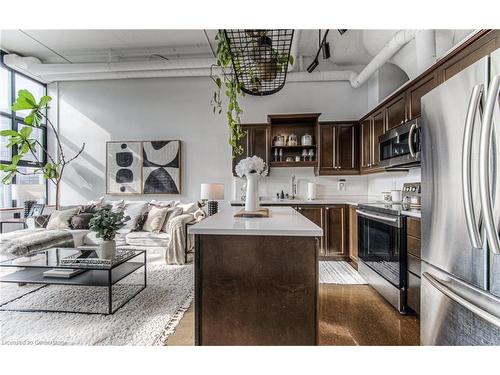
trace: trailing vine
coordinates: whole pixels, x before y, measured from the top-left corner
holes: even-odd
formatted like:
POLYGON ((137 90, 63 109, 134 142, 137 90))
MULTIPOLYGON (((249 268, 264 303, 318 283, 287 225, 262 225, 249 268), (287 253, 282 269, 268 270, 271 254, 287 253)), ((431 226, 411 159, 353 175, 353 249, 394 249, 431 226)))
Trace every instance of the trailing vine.
MULTIPOLYGON (((243 111, 239 104, 239 98, 246 95, 242 90, 244 84, 238 82, 235 72, 239 74, 243 72, 250 76, 250 86, 249 90, 258 91, 262 83, 262 80, 274 79, 272 73, 267 76, 260 76, 253 66, 248 66, 242 69, 239 57, 233 59, 233 53, 223 30, 218 30, 215 39, 217 41, 216 60, 216 64, 212 68, 217 67, 221 70, 219 75, 212 71, 211 78, 214 82, 216 86, 211 103, 213 107, 213 113, 222 114, 223 108, 222 91, 228 99, 226 111, 227 120, 230 133, 228 141, 233 151, 233 157, 243 153, 243 147, 239 144, 239 140, 247 134, 241 127, 241 121, 240 116, 243 111)), ((282 72, 289 66, 293 64, 293 57, 287 53, 279 54, 276 50, 272 49, 272 62, 274 62, 275 71, 282 72)))
POLYGON ((222 69, 222 75, 216 75, 212 74, 211 77, 217 86, 213 96, 212 104, 214 113, 222 113, 222 89, 229 100, 226 113, 230 133, 228 141, 233 150, 234 155, 240 155, 243 151, 243 147, 237 143, 246 134, 241 127, 241 121, 240 116, 243 111, 239 105, 238 97, 246 94, 241 90, 242 84, 239 84, 234 73, 230 70, 232 62, 232 56, 229 44, 224 34, 223 30, 218 30, 217 34, 215 38, 218 43, 216 55, 217 57, 217 65, 222 69))

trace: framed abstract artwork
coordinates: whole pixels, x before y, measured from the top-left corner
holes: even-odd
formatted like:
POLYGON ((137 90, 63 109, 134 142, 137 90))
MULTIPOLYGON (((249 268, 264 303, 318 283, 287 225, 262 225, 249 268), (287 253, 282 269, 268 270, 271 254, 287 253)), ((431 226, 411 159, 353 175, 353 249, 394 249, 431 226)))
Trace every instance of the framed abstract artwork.
POLYGON ((138 141, 124 141, 114 142, 115 141, 106 143, 106 194, 142 194, 142 142, 138 141))
POLYGON ((181 142, 178 140, 167 140, 165 141, 146 141, 142 142, 142 158, 143 194, 181 194, 181 142))

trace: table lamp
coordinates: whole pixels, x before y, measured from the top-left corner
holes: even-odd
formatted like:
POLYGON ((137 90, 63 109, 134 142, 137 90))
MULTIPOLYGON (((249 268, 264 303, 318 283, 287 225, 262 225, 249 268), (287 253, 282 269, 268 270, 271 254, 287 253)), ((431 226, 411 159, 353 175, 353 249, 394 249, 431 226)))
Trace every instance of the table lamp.
POLYGON ((219 183, 201 183, 201 200, 208 200, 208 215, 210 216, 218 212, 218 204, 217 200, 224 200, 224 185, 219 183))
POLYGON ((36 203, 38 199, 45 197, 45 186, 41 184, 12 184, 12 199, 18 201, 24 200, 24 217, 27 217, 32 206, 36 203))

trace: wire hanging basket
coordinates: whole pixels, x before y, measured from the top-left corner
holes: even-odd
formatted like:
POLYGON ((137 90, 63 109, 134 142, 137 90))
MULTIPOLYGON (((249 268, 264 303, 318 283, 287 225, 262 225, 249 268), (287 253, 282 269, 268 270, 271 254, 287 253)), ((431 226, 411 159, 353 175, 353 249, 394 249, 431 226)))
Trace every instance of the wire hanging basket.
POLYGON ((235 75, 238 82, 242 87, 242 91, 250 95, 261 96, 273 94, 284 88, 290 59, 290 53, 294 30, 290 29, 225 29, 224 34, 231 50, 233 69, 235 75))

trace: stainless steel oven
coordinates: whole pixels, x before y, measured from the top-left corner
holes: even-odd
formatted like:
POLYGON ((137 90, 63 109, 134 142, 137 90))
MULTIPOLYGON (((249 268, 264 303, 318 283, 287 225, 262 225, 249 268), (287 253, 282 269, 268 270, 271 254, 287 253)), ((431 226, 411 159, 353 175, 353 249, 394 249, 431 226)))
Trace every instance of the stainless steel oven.
POLYGON ((359 271, 369 284, 373 287, 401 313, 406 313, 406 220, 392 204, 364 204, 357 210, 358 218, 358 241, 359 271))
POLYGON ((380 165, 389 169, 406 168, 420 166, 421 156, 420 143, 421 145, 421 127, 418 118, 390 130, 379 137, 379 147, 380 165))

